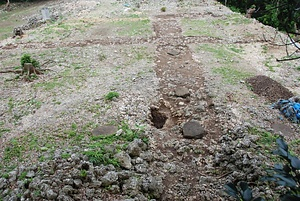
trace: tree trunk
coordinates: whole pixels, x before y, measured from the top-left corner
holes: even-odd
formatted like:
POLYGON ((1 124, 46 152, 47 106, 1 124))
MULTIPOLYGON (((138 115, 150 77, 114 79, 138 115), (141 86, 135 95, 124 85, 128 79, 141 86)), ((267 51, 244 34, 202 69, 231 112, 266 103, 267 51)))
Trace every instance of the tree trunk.
POLYGON ((6 5, 5 10, 9 10, 10 4, 10 0, 7 0, 7 1, 6 5))

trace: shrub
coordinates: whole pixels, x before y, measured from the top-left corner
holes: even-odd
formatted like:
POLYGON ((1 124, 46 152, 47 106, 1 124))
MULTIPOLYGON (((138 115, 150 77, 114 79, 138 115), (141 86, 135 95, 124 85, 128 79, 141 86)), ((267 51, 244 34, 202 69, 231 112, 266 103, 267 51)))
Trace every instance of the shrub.
POLYGON ((238 186, 234 185, 236 184, 230 183, 226 184, 225 187, 226 188, 225 192, 229 195, 235 198, 236 200, 241 201, 264 201, 264 199, 260 197, 254 198, 252 194, 252 190, 248 185, 246 182, 240 182, 238 186))
POLYGON ((166 7, 162 7, 161 10, 162 12, 166 12, 166 7))
MULTIPOLYGON (((267 175, 261 179, 264 181, 270 181, 275 183, 280 186, 284 186, 288 191, 281 194, 279 199, 282 201, 300 201, 300 159, 289 152, 288 146, 284 140, 280 138, 277 138, 276 141, 278 148, 277 150, 273 151, 273 154, 280 156, 285 162, 285 164, 275 164, 273 169, 267 169, 267 175)), ((246 182, 240 182, 238 186, 232 183, 227 183, 225 186, 225 192, 229 195, 235 198, 240 201, 263 201, 264 199, 259 197, 254 199, 252 196, 252 190, 248 186, 246 182)))
POLYGON ((278 149, 274 151, 273 150, 273 154, 280 156, 286 163, 284 164, 275 164, 273 169, 271 169, 267 170, 268 176, 263 178, 264 181, 270 181, 274 182, 278 185, 283 186, 288 188, 290 190, 286 193, 281 195, 280 198, 283 201, 287 201, 300 200, 300 161, 298 157, 291 155, 288 149, 288 146, 284 140, 280 138, 279 137, 276 141, 278 145, 278 149))
POLYGON ((29 54, 23 54, 20 61, 21 62, 21 66, 23 67, 25 63, 33 63, 31 64, 35 67, 39 67, 40 65, 38 61, 34 59, 33 60, 29 54))
POLYGON ((117 92, 112 92, 114 91, 110 92, 106 95, 105 96, 105 100, 110 100, 110 101, 114 98, 118 98, 119 97, 119 93, 117 92))

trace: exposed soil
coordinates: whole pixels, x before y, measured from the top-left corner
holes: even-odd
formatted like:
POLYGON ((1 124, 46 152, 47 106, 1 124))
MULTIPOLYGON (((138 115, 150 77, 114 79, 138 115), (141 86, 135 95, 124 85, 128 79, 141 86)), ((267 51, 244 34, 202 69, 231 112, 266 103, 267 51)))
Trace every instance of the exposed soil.
POLYGON ((266 76, 259 75, 261 76, 258 76, 247 79, 247 81, 251 86, 253 88, 253 92, 261 96, 262 96, 266 97, 269 101, 274 102, 275 102, 281 99, 288 99, 294 96, 293 93, 284 87, 279 83, 266 76))
MULTIPOLYGON (((285 57, 286 49, 276 45, 282 43, 278 37, 274 39, 275 29, 265 26, 253 19, 246 19, 213 0, 199 1, 142 1, 135 7, 133 1, 129 8, 121 1, 66 1, 45 1, 45 6, 60 11, 62 19, 54 22, 55 26, 46 23, 36 28, 27 31, 23 38, 7 38, 0 42, 0 70, 10 69, 19 64, 19 59, 25 51, 42 61, 49 61, 45 67, 50 70, 31 82, 16 79, 14 74, 1 74, 0 111, 1 140, 0 149, 0 157, 4 162, 5 150, 15 138, 20 141, 30 133, 34 133, 39 147, 49 147, 60 149, 73 145, 72 139, 65 135, 75 123, 79 129, 88 128, 90 133, 98 125, 106 125, 112 122, 119 124, 124 120, 132 127, 137 124, 145 125, 149 139, 149 147, 154 159, 149 164, 148 173, 162 178, 163 192, 158 200, 228 200, 223 191, 223 185, 227 182, 236 179, 230 166, 215 166, 218 151, 227 148, 223 139, 231 139, 231 133, 239 134, 239 130, 245 127, 258 128, 285 136, 288 141, 296 139, 300 127, 280 117, 279 112, 270 108, 271 103, 281 99, 286 99, 299 94, 299 61, 291 61, 284 63, 277 63, 275 59, 285 57), (143 30, 137 35, 117 35, 127 28, 115 22, 127 20, 137 22, 146 19, 150 21, 150 32, 143 30), (207 133, 202 139, 185 139, 182 135, 183 124, 191 120, 199 121, 207 133), (110 91, 120 92, 120 97, 109 102, 102 97, 110 91), (175 90, 182 87, 186 88, 188 95, 177 96, 175 90), (167 13, 159 11, 162 6, 167 6, 167 13), (106 24, 112 22, 117 24, 106 24)), ((32 151, 26 147, 28 157, 23 163, 30 163, 40 157, 39 149, 32 151)), ((89 143, 83 140, 77 146, 89 143)))

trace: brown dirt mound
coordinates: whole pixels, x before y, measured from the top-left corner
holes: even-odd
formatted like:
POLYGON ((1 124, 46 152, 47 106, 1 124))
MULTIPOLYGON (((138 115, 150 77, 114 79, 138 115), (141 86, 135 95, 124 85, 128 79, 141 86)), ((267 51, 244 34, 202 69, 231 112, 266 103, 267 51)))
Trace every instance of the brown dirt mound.
POLYGON ((252 87, 253 92, 261 96, 262 96, 266 97, 269 101, 273 102, 278 100, 281 99, 287 99, 293 96, 293 93, 279 83, 272 79, 268 77, 263 75, 259 75, 259 76, 252 77, 248 79, 247 80, 247 81, 252 87))

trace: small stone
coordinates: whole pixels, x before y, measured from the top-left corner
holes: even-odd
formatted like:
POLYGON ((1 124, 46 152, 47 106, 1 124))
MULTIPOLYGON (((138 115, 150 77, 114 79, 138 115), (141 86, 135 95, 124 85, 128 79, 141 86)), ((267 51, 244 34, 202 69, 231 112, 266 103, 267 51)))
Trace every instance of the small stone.
POLYGON ((53 200, 57 198, 58 194, 56 193, 51 189, 47 191, 46 194, 48 200, 53 200))
POLYGON ((57 200, 62 201, 74 201, 71 197, 63 194, 59 195, 59 197, 58 195, 57 200))
POLYGON ((177 87, 175 90, 175 96, 185 98, 189 96, 190 96, 190 94, 189 90, 185 87, 177 87))
POLYGON ((166 53, 172 56, 176 56, 180 54, 180 52, 175 50, 171 50, 166 53))
POLYGON ((152 156, 151 152, 147 151, 143 152, 140 154, 140 157, 144 160, 148 162, 151 162, 153 160, 153 156, 152 156))
POLYGON ((113 156, 119 161, 121 167, 125 168, 126 169, 131 169, 132 167, 131 158, 126 152, 122 151, 118 153, 113 156))
POLYGON ((0 178, 0 189, 4 189, 7 185, 7 180, 4 178, 0 178))
POLYGON ((138 157, 137 157, 135 161, 135 164, 142 164, 144 161, 142 158, 138 157))
POLYGON ((141 187, 140 186, 138 178, 134 177, 131 177, 127 180, 126 180, 122 187, 123 193, 124 193, 130 196, 131 197, 132 197, 136 196, 139 192, 141 187))
POLYGON ((92 198, 93 198, 95 191, 95 189, 87 189, 85 195, 86 193, 87 198, 91 199, 92 198))
POLYGON ((162 179, 157 177, 153 177, 151 176, 143 179, 142 184, 142 189, 143 191, 153 195, 154 198, 160 198, 163 191, 162 179))
POLYGON ((205 128, 201 126, 199 122, 195 120, 190 120, 192 121, 186 122, 183 126, 183 136, 184 138, 199 139, 203 138, 206 133, 205 128))
POLYGON ((17 173, 18 175, 17 171, 13 171, 9 172, 9 180, 10 182, 15 181, 16 181, 17 177, 17 173))
POLYGON ((117 185, 113 185, 108 189, 110 193, 116 194, 120 193, 120 187, 117 185))
POLYGON ((72 179, 66 178, 68 179, 64 179, 63 182, 65 185, 73 185, 74 182, 73 179, 72 179))
POLYGON ((129 143, 128 147, 128 151, 129 155, 133 157, 138 156, 139 156, 142 151, 141 147, 140 146, 140 139, 135 139, 135 140, 129 143))
POLYGON ((111 185, 117 182, 118 178, 118 174, 116 172, 112 171, 110 171, 101 178, 102 184, 102 186, 106 187, 107 186, 111 185))
POLYGON ((124 130, 120 129, 116 132, 116 136, 118 136, 122 135, 123 131, 124 130))
POLYGON ((146 173, 148 171, 146 165, 144 164, 137 164, 135 167, 136 172, 139 173, 146 173))
POLYGON ((62 192, 63 192, 68 195, 68 194, 71 195, 72 194, 74 190, 72 186, 68 185, 66 185, 62 188, 62 192))
POLYGON ((118 172, 118 178, 121 180, 125 180, 130 178, 133 174, 133 172, 126 170, 122 170, 124 171, 118 172))
POLYGON ((104 135, 108 135, 116 133, 118 131, 118 127, 116 126, 109 125, 107 126, 100 126, 96 128, 92 131, 92 134, 95 136, 104 135))
POLYGON ((96 180, 92 182, 89 186, 93 188, 98 189, 102 186, 102 182, 97 180, 96 180))
POLYGON ((30 198, 30 193, 32 192, 28 189, 23 193, 23 197, 26 198, 30 198))
POLYGON ((179 102, 178 105, 180 106, 182 106, 186 103, 182 102, 179 102))
POLYGON ((76 188, 80 188, 82 185, 82 180, 80 179, 75 179, 74 182, 74 184, 76 188))

